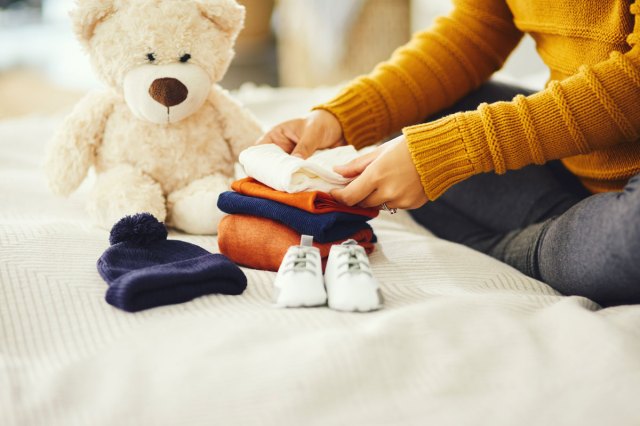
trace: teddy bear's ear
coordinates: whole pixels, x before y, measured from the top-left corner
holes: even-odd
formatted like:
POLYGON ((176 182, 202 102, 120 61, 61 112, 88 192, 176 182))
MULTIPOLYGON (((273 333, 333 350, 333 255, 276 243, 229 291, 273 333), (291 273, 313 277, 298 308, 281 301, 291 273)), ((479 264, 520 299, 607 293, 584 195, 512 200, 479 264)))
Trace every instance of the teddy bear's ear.
POLYGON ((83 45, 87 46, 94 34, 95 29, 98 25, 109 17, 115 11, 114 0, 76 0, 76 7, 70 13, 76 35, 83 45))
POLYGON ((231 37, 235 39, 243 27, 245 15, 245 7, 240 5, 234 0, 198 0, 197 4, 203 15, 224 31, 230 34, 231 37))

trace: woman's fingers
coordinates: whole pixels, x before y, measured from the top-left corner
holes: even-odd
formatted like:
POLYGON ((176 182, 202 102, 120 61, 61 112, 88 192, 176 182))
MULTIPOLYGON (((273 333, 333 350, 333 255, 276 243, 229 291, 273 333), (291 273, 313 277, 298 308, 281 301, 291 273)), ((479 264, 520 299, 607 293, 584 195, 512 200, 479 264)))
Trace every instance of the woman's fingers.
POLYGON ((332 148, 344 144, 341 124, 334 115, 324 110, 314 110, 304 121, 304 128, 299 131, 300 138, 295 148, 291 154, 305 159, 312 155, 316 150, 321 149, 332 148))
POLYGON ((343 189, 332 191, 332 195, 340 202, 351 206, 356 205, 367 208, 378 207, 385 203, 388 208, 415 208, 424 204, 428 200, 423 188, 420 177, 414 165, 409 150, 402 136, 378 148, 373 154, 378 154, 373 159, 369 156, 362 157, 346 165, 350 172, 363 171, 359 176, 343 189))
POLYGON ((382 204, 385 202, 388 208, 394 208, 393 202, 383 195, 381 191, 375 190, 373 192, 359 203, 358 202, 358 206, 364 208, 381 208, 382 204))
POLYGON ((291 151, 291 155, 299 157, 305 159, 312 155, 317 149, 317 145, 318 137, 316 129, 309 129, 304 132, 299 142, 295 146, 293 150, 291 151))
POLYGON ((273 136, 273 143, 277 145, 286 152, 289 153, 294 149, 295 149, 296 143, 292 139, 288 137, 283 133, 280 133, 273 136))
POLYGON ((350 183, 344 188, 331 191, 331 195, 340 203, 350 206, 355 206, 372 194, 376 189, 376 183, 365 174, 361 175, 350 183))
POLYGON ((290 120, 277 125, 259 139, 255 145, 272 143, 277 145, 286 152, 306 159, 319 149, 330 148, 346 143, 343 138, 341 125, 335 116, 327 111, 321 110, 317 110, 310 113, 308 117, 290 120))
POLYGON ((300 139, 300 133, 304 126, 300 124, 305 120, 299 119, 295 120, 291 120, 280 124, 274 127, 257 140, 256 145, 265 144, 276 144, 287 153, 291 153, 300 139))
POLYGON ((366 168, 380 155, 381 151, 378 149, 370 153, 357 158, 346 164, 337 166, 334 167, 334 171, 340 174, 346 178, 350 178, 358 176, 363 173, 366 168))

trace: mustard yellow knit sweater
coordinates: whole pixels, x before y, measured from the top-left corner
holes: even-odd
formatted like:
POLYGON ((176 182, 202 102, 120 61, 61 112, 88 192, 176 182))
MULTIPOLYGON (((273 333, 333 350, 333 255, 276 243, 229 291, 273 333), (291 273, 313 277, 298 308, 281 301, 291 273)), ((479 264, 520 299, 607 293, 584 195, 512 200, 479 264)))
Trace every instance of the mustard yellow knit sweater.
POLYGON ((475 174, 486 172, 504 173, 508 170, 559 158, 593 193, 621 189, 630 177, 640 172, 640 11, 640 0, 454 0, 455 8, 450 16, 439 19, 432 29, 416 34, 408 44, 398 49, 389 61, 378 65, 371 74, 354 80, 335 99, 318 107, 332 112, 342 123, 346 140, 357 147, 373 144, 402 128, 427 196, 433 201, 451 186, 475 174), (528 97, 518 96, 513 101, 482 105, 475 111, 459 113, 425 124, 420 124, 426 117, 451 105, 487 80, 502 64, 526 31, 535 39, 539 53, 551 71, 551 78, 545 90, 528 97))

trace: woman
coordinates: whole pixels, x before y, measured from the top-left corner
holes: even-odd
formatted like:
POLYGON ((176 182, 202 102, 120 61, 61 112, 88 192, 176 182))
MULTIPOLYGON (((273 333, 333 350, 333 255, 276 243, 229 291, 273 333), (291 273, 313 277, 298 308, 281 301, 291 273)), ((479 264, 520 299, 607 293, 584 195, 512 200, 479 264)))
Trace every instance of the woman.
POLYGON ((640 46, 640 1, 604 0, 600 2, 564 0, 455 0, 455 9, 449 17, 439 19, 433 28, 419 34, 370 74, 354 80, 336 98, 315 108, 309 116, 279 124, 258 142, 275 143, 291 154, 307 157, 317 150, 349 143, 359 148, 376 143, 402 129, 402 135, 379 147, 376 151, 335 170, 356 180, 332 194, 344 204, 409 209, 416 220, 442 238, 475 248, 511 265, 530 276, 542 280, 564 294, 586 296, 603 305, 640 303, 640 46), (504 62, 526 32, 537 41, 539 53, 552 72, 546 89, 534 94, 486 81, 504 62))

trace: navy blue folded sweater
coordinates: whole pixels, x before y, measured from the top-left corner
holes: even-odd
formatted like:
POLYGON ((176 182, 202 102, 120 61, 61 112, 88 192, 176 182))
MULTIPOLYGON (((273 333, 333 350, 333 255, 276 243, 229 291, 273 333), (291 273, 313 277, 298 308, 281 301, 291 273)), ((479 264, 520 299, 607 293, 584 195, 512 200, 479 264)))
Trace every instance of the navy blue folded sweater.
MULTIPOLYGON (((244 214, 267 218, 277 221, 293 229, 300 234, 312 235, 317 242, 324 243, 343 240, 363 229, 372 229, 367 222, 371 217, 339 212, 335 212, 320 214, 313 214, 300 209, 282 204, 275 201, 244 195, 230 191, 221 194, 218 200, 218 208, 227 214, 244 214)), ((375 233, 372 242, 376 242, 375 233)))

